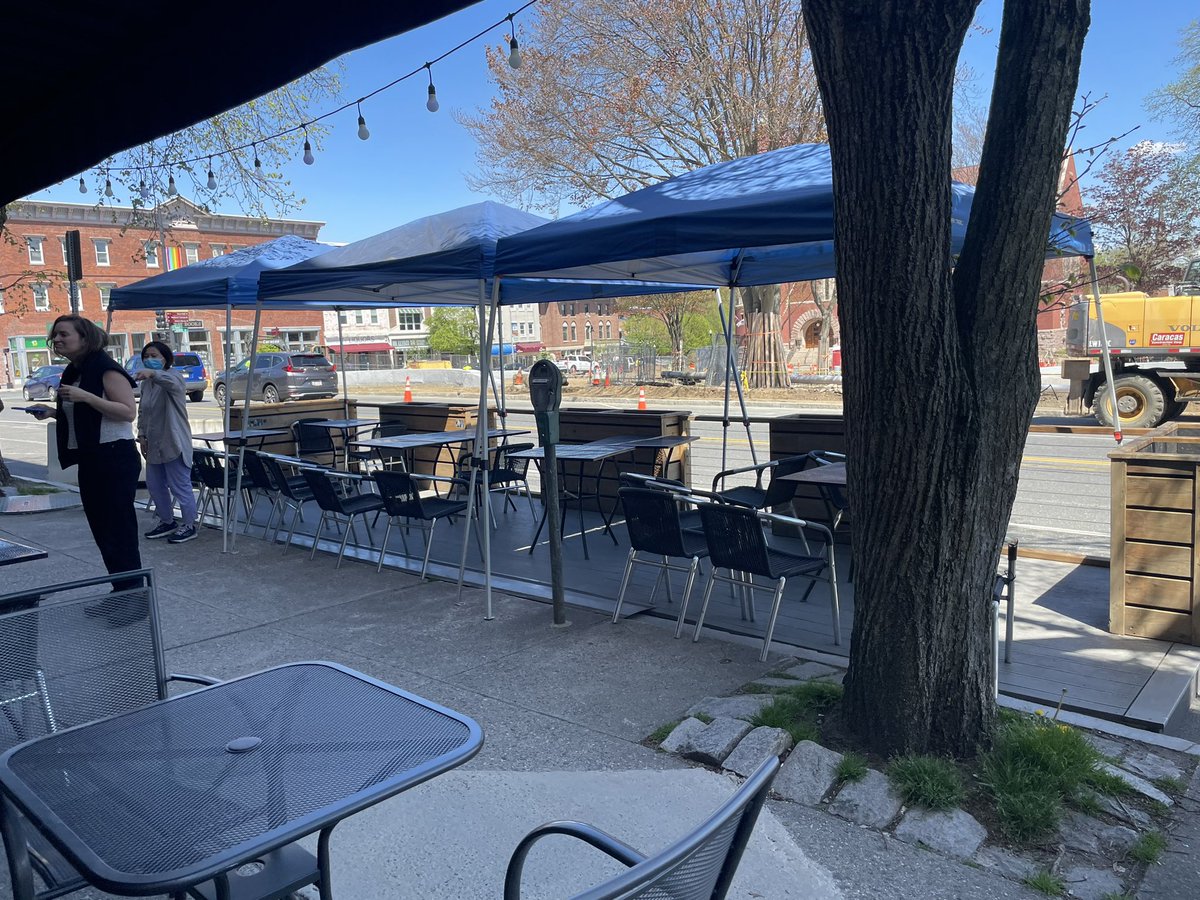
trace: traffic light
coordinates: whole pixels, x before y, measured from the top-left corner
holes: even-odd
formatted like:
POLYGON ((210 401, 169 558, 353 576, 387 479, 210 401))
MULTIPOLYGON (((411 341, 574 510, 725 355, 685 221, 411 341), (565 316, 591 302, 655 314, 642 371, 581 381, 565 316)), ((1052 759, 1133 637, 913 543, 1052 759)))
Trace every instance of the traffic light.
POLYGON ((164 332, 169 330, 165 309, 155 310, 156 317, 155 326, 158 331, 164 332))

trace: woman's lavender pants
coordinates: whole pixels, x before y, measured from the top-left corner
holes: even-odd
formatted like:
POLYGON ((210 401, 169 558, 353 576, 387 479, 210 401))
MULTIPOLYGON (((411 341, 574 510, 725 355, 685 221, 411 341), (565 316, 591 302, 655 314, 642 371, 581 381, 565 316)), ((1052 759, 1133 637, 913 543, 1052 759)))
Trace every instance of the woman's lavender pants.
POLYGON ((146 484, 154 503, 156 512, 162 523, 171 524, 174 520, 173 506, 176 501, 179 505, 182 518, 182 526, 186 527, 194 524, 196 520, 196 504, 191 484, 191 470, 181 456, 163 464, 146 463, 146 484))

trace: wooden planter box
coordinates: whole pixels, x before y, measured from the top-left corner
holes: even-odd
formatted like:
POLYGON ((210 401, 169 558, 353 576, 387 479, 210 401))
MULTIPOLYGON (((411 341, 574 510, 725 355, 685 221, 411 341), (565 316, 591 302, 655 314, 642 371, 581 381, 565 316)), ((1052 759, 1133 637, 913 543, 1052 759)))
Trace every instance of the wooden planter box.
MULTIPOLYGON (((379 417, 382 423, 399 421, 406 425, 409 433, 434 433, 464 429, 474 429, 478 422, 478 405, 473 403, 467 404, 452 404, 432 402, 411 402, 379 405, 379 417)), ((421 474, 432 474, 447 477, 455 475, 455 459, 462 448, 458 446, 443 448, 435 447, 415 449, 413 459, 413 472, 421 474)), ((495 410, 488 409, 488 428, 495 428, 495 410)))
MULTIPOLYGON (((620 410, 572 407, 560 410, 560 437, 563 444, 589 443, 606 437, 632 435, 648 437, 673 436, 686 436, 690 434, 690 411, 666 410, 620 410)), ((666 451, 646 448, 637 449, 604 468, 606 476, 615 475, 616 470, 649 475, 655 473, 690 485, 690 449, 685 445, 674 449, 670 456, 671 462, 665 473, 658 468, 667 456, 666 451)), ((600 483, 600 494, 607 508, 617 502, 619 480, 607 477, 600 483)), ((590 479, 598 466, 588 464, 584 469, 590 479)))
MULTIPOLYGON (((803 454, 815 450, 825 450, 844 453, 846 446, 844 417, 840 414, 791 414, 772 419, 770 423, 770 438, 769 451, 771 460, 803 454)), ((828 516, 819 491, 815 486, 798 484, 794 502, 795 516, 823 523, 828 516)), ((839 540, 848 540, 844 532, 839 531, 839 540)), ((843 520, 849 522, 848 512, 843 520)))
POLYGON ((1112 485, 1111 502, 1110 632, 1200 645, 1200 556, 1196 553, 1200 538, 1200 427, 1175 422, 1159 428, 1110 453, 1112 485))
MULTIPOLYGON (((343 401, 340 397, 331 399, 294 401, 271 404, 251 402, 246 428, 283 429, 287 434, 265 438, 260 448, 254 440, 247 445, 252 449, 261 449, 268 452, 290 455, 295 455, 297 448, 290 430, 293 423, 306 418, 334 419, 357 418, 357 402, 353 399, 349 399, 348 416, 343 401)), ((243 406, 237 405, 230 410, 230 428, 240 431, 243 427, 243 406)), ((313 460, 322 464, 333 464, 333 454, 324 456, 312 456, 313 460)), ((340 447, 342 440, 340 433, 332 432, 335 445, 340 447)))

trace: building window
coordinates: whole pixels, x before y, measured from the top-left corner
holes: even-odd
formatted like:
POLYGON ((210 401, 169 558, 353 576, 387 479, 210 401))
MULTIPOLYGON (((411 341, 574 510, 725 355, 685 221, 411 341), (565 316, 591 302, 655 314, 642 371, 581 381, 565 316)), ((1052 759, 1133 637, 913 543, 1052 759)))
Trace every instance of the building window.
POLYGON ((612 336, 612 322, 606 322, 605 325, 606 338, 611 340, 612 336))
POLYGON ((568 341, 568 325, 565 321, 562 324, 562 339, 564 343, 568 341))
POLYGON ((4 305, 4 294, 3 290, 0 290, 0 314, 3 314, 5 312, 4 305))
POLYGON ((109 245, 110 241, 103 239, 93 239, 94 250, 95 252, 96 266, 110 266, 109 245))
POLYGON ((570 341, 574 344, 577 340, 577 332, 576 325, 573 321, 570 324, 570 341))
POLYGON ((398 310, 396 313, 396 326, 399 331, 419 331, 423 329, 424 320, 422 312, 417 309, 411 309, 409 310, 398 310))
POLYGON ((68 266, 68 254, 66 237, 64 236, 59 238, 63 256, 63 265, 68 266))
POLYGON ((147 268, 159 268, 159 262, 158 244, 154 241, 150 241, 145 244, 146 264, 147 268))
POLYGON ((117 285, 109 283, 102 283, 97 285, 99 296, 99 308, 103 311, 109 309, 111 290, 117 285))
POLYGON ((226 254, 226 246, 223 244, 214 244, 211 245, 212 257, 216 258, 226 254))
POLYGON ((569 312, 573 317, 576 313, 576 303, 569 303, 569 312))
POLYGON ((44 259, 43 246, 44 239, 41 237, 26 237, 30 265, 44 265, 45 261, 44 259))
POLYGON ((37 311, 50 311, 50 306, 48 285, 44 283, 36 283, 30 285, 33 294, 34 302, 34 309, 37 311))
POLYGON ((558 303, 560 316, 565 318, 567 314, 567 303, 558 303))
POLYGON ((189 265, 198 262, 199 258, 199 251, 200 245, 196 243, 183 243, 183 248, 186 262, 184 263, 189 265))
POLYGON ((593 327, 591 323, 587 322, 584 327, 585 342, 591 343, 593 336, 593 327))
POLYGON ((584 314, 589 314, 590 312, 590 304, 588 303, 584 303, 583 306, 583 310, 584 314))
POLYGON ((245 249, 246 245, 230 244, 229 247, 229 252, 232 253, 245 249))

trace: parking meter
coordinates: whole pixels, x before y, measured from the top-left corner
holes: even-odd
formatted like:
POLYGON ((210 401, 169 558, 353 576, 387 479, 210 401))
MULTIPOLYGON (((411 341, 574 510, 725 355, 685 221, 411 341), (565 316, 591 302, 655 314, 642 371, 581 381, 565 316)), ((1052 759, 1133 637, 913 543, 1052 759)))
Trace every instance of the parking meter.
POLYGON ((530 398, 534 409, 539 441, 542 446, 556 445, 560 440, 559 418, 559 410, 562 398, 562 374, 556 365, 548 360, 540 360, 531 367, 529 377, 530 398))

